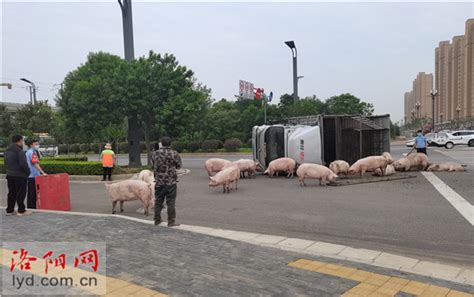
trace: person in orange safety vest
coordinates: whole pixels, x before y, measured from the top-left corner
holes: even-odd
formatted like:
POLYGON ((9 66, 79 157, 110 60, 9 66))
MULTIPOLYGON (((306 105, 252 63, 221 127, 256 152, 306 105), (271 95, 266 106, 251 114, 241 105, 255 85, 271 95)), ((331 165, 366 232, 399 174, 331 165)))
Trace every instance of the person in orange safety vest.
POLYGON ((105 148, 102 152, 100 156, 101 162, 102 160, 103 172, 103 179, 101 180, 105 181, 107 176, 109 181, 113 180, 112 179, 112 171, 114 166, 115 158, 115 154, 110 143, 105 144, 105 148))

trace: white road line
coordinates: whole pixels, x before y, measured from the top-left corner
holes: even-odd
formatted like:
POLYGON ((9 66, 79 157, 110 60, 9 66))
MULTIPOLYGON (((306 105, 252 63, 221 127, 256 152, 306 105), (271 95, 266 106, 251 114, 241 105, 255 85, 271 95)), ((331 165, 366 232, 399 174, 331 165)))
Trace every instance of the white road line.
POLYGON ((424 176, 435 188, 459 213, 474 227, 474 206, 467 201, 461 196, 457 193, 439 178, 435 174, 431 172, 421 172, 424 176))

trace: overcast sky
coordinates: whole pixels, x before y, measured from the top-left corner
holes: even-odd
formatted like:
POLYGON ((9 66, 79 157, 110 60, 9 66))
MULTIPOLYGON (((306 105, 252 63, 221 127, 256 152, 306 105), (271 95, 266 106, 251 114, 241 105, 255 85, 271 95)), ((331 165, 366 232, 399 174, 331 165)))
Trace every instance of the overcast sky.
MULTIPOLYGON (((298 49, 298 74, 304 76, 299 85, 299 96, 314 95, 321 99, 347 92, 374 104, 377 114, 390 113, 393 121, 403 119, 403 94, 411 88, 412 81, 418 72, 434 72, 434 49, 440 40, 451 40, 453 36, 464 34, 465 20, 474 16, 473 3, 216 3, 141 3, 134 0, 133 7, 135 56, 145 55, 151 49, 160 53, 174 53, 180 62, 193 70, 198 80, 211 88, 213 98, 233 99, 238 92, 238 79, 247 80, 274 93, 277 98, 284 93, 292 93, 292 69, 290 49, 282 42, 294 39, 298 49)), ((53 100, 59 84, 66 74, 84 62, 89 52, 104 51, 123 56, 122 24, 119 5, 113 1, 101 3, 40 3, 2 2, 2 42, 1 81, 14 84, 13 90, 2 89, 2 100, 9 102, 28 102, 29 95, 19 77, 26 77, 38 84, 38 99, 53 100)))

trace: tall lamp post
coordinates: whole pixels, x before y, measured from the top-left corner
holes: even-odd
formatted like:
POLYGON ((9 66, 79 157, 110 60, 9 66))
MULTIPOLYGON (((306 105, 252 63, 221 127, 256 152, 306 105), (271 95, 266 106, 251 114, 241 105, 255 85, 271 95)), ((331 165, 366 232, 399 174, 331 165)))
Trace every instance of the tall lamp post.
POLYGON ((432 127, 434 133, 435 127, 435 98, 438 93, 438 91, 436 90, 431 90, 430 94, 432 98, 432 127))
POLYGON ((416 107, 416 111, 417 119, 418 121, 420 117, 419 113, 419 110, 421 106, 421 104, 418 100, 418 103, 417 101, 415 105, 416 107))
MULTIPOLYGON (((123 31, 124 41, 124 48, 125 60, 130 61, 134 59, 134 51, 133 30, 132 7, 131 0, 117 0, 120 6, 122 14, 123 31)), ((133 112, 128 115, 128 133, 127 137, 129 146, 129 167, 141 167, 140 146, 139 147, 140 137, 140 131, 138 125, 138 117, 136 112, 133 112)))
POLYGON ((30 101, 34 104, 36 105, 37 104, 36 95, 36 87, 34 83, 29 80, 25 78, 21 78, 20 80, 30 84, 31 85, 30 90, 30 101))
POLYGON ((298 79, 303 77, 298 77, 297 72, 297 51, 296 47, 295 42, 291 40, 292 41, 285 41, 285 44, 290 48, 292 53, 293 69, 293 96, 295 101, 298 100, 298 79))

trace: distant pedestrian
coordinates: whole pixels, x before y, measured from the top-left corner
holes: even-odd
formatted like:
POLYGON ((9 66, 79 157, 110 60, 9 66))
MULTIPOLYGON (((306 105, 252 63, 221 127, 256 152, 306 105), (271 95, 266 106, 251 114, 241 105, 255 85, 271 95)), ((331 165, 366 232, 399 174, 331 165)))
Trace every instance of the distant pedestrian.
POLYGON ((155 212, 154 217, 155 225, 161 224, 161 213, 164 201, 166 201, 168 221, 168 227, 180 226, 176 222, 176 215, 175 204, 177 193, 177 169, 180 169, 182 164, 181 159, 178 153, 170 148, 171 140, 168 136, 161 139, 161 147, 153 152, 152 158, 153 168, 155 175, 156 184, 155 187, 155 212))
POLYGON ((8 193, 6 215, 15 215, 15 203, 18 207, 18 211, 17 215, 19 216, 32 215, 31 211, 26 210, 24 202, 27 188, 27 179, 30 173, 25 153, 23 150, 24 141, 23 136, 19 135, 12 136, 12 143, 9 148, 5 151, 4 158, 5 158, 6 174, 8 189, 8 193))
POLYGON ((38 140, 33 139, 31 140, 27 140, 27 144, 29 148, 27 152, 26 151, 26 156, 30 173, 28 177, 28 181, 27 204, 27 208, 32 209, 36 209, 36 203, 37 199, 35 177, 42 175, 47 175, 40 166, 39 151, 39 145, 38 140))
POLYGON ((422 130, 418 130, 417 135, 415 139, 414 148, 416 148, 417 152, 420 153, 424 153, 426 156, 427 154, 427 140, 425 136, 423 135, 422 130))
POLYGON ((102 152, 100 156, 101 161, 102 159, 103 173, 103 177, 102 181, 106 180, 107 177, 110 182, 112 179, 112 172, 114 165, 115 154, 110 143, 105 144, 105 148, 102 152))

